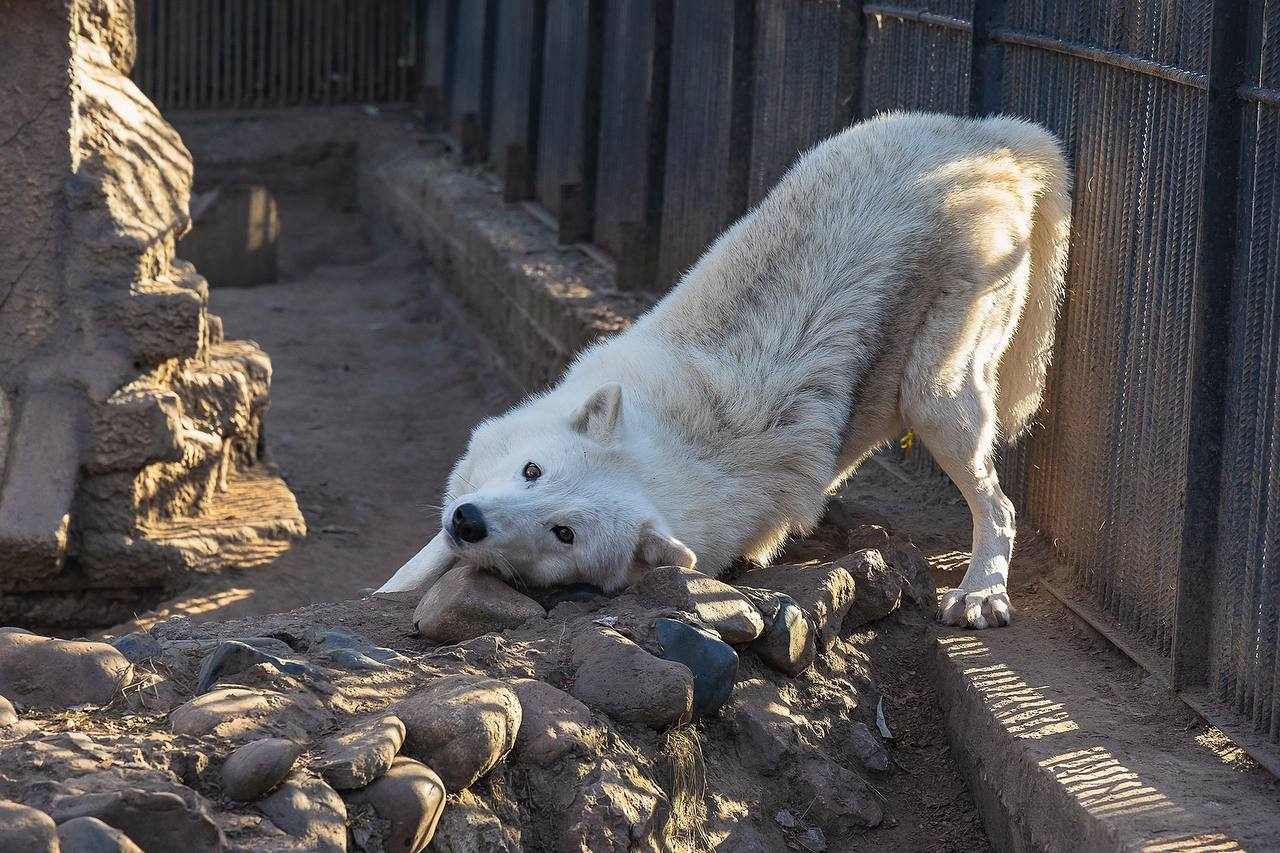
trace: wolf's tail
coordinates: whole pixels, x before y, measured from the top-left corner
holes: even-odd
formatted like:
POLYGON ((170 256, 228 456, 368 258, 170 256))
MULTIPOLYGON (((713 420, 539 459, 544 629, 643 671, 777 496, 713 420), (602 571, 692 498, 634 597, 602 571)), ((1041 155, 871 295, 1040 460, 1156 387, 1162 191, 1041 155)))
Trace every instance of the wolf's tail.
POLYGON ((1071 214, 1071 175, 1060 142, 1048 132, 1032 124, 1020 122, 1016 149, 1041 171, 1041 190, 1035 210, 1030 241, 1030 268, 1027 298, 1011 342, 1001 360, 998 371, 997 413, 1001 437, 1011 443, 1027 430, 1042 401, 1048 367, 1053 353, 1055 329, 1064 294, 1071 214))

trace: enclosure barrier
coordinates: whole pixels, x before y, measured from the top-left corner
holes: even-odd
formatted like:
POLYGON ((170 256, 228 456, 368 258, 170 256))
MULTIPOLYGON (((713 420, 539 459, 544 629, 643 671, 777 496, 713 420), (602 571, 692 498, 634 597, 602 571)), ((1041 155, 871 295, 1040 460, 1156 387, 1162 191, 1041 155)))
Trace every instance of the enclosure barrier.
POLYGON ((161 110, 220 110, 407 101, 412 93, 417 40, 414 3, 403 0, 136 0, 137 58, 132 79, 161 110))
MULTIPOLYGON (((1118 3, 1107 0, 924 0, 906 5, 829 0, 139 0, 139 82, 165 108, 230 108, 418 98, 430 127, 453 136, 463 162, 494 167, 507 201, 537 204, 554 216, 563 242, 592 241, 615 259, 618 286, 659 295, 673 284, 718 233, 766 193, 801 150, 855 119, 891 109, 1017 114, 1042 122, 1065 139, 1076 175, 1068 291, 1041 425, 1000 461, 1001 476, 1026 526, 1040 529, 1070 574, 1055 592, 1270 767, 1280 769, 1280 207, 1280 0, 1166 0, 1160 3, 1118 3)), ((907 461, 927 466, 927 456, 911 450, 907 461)))

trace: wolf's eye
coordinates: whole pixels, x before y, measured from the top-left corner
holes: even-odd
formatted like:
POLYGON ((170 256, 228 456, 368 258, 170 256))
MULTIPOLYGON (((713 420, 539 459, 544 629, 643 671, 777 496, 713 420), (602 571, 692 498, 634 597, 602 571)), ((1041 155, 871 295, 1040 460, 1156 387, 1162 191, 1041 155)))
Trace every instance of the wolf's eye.
POLYGON ((564 526, 556 526, 551 529, 553 533, 562 543, 571 544, 574 540, 574 533, 572 529, 564 526))
POLYGON ((537 480, 542 474, 540 467, 536 464, 532 462, 527 463, 522 472, 524 479, 531 482, 537 480))

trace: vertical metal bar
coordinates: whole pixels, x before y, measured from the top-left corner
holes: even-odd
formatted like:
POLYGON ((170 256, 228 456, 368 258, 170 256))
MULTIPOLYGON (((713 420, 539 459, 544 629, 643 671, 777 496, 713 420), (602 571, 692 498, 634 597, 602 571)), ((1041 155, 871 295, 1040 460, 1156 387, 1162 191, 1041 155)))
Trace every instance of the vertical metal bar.
POLYGON ((840 21, 836 93, 836 102, 833 112, 834 124, 833 131, 837 131, 859 119, 863 114, 863 58, 865 54, 866 27, 862 0, 842 0, 839 11, 840 21))
POLYGON ((973 18, 969 104, 969 114, 975 116, 986 116, 998 113, 1001 107, 1003 66, 1003 48, 996 37, 996 32, 1006 23, 1008 0, 975 0, 973 18))
POLYGON ((1204 153, 1192 305, 1192 331, 1190 340, 1189 431, 1177 597, 1171 649, 1171 681, 1176 689, 1199 684, 1207 680, 1207 662, 1220 503, 1228 357, 1230 353, 1231 311, 1236 280, 1234 264, 1237 236, 1237 206, 1243 118, 1236 90, 1245 80, 1249 32, 1258 28, 1249 6, 1234 0, 1214 0, 1210 49, 1210 78, 1206 106, 1204 153))

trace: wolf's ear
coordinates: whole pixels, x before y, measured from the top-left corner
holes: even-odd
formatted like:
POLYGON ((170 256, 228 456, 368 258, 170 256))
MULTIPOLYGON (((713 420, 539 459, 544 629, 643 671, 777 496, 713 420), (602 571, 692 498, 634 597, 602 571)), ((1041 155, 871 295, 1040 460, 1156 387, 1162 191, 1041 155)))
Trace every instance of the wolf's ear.
POLYGON ((608 444, 612 439, 619 421, 622 389, 618 383, 609 383, 597 389, 571 417, 571 425, 573 429, 603 444, 608 444))
POLYGON ((646 522, 641 529, 635 555, 635 560, 638 567, 645 569, 667 566, 675 566, 692 569, 696 563, 696 555, 686 545, 675 538, 658 530, 652 522, 646 522))

